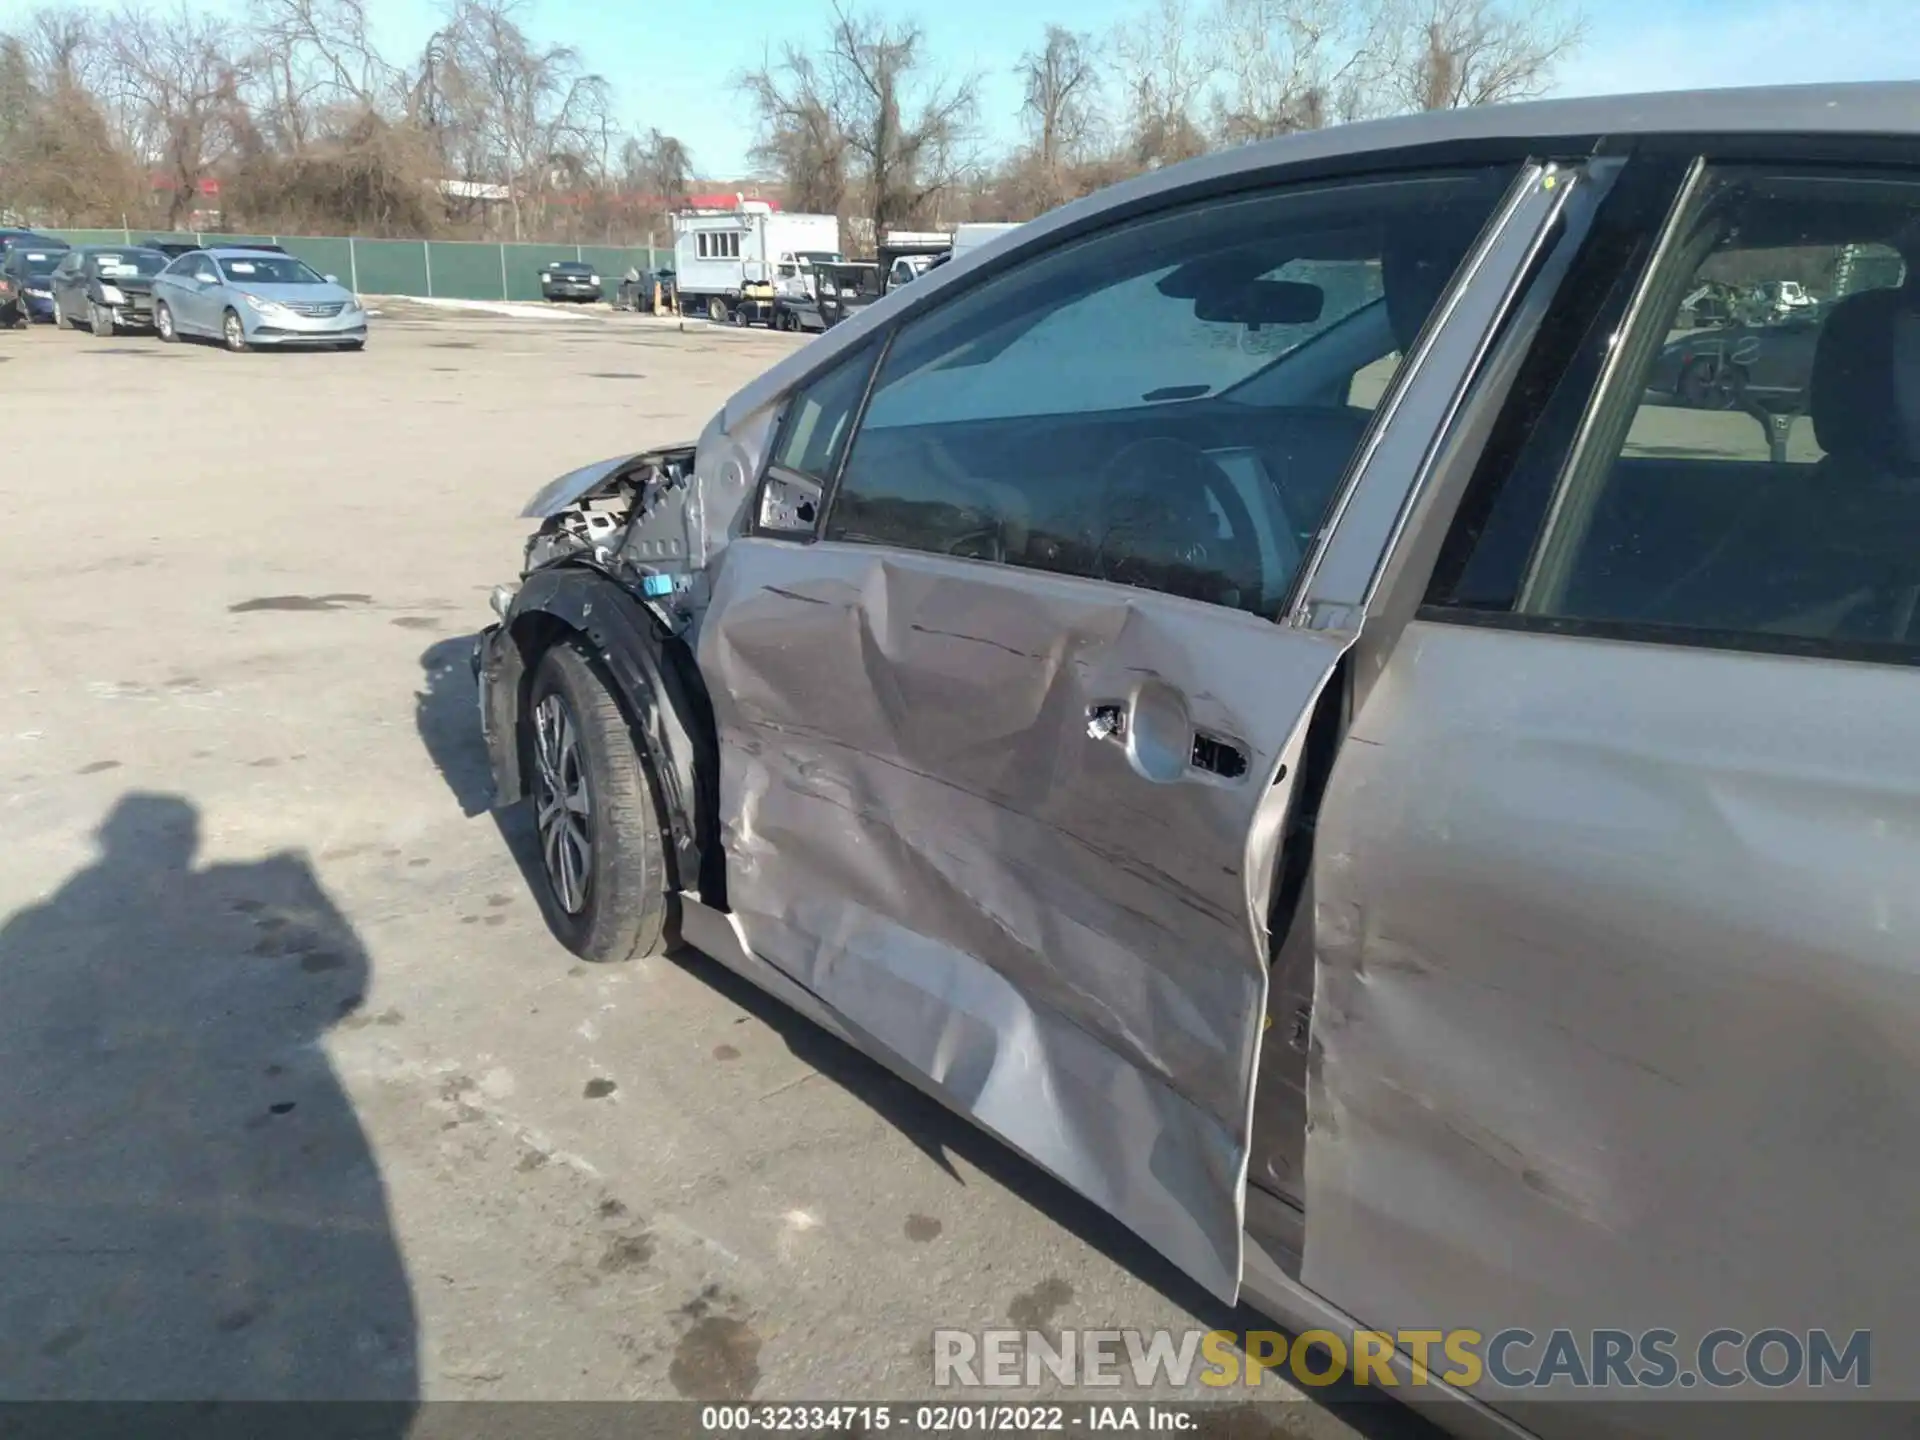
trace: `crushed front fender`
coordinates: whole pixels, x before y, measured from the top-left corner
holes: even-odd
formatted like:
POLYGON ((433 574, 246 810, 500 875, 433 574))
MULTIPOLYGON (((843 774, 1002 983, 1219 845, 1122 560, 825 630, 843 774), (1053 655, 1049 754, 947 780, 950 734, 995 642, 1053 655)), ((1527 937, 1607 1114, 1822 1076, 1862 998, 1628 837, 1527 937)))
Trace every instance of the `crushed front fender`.
POLYGON ((523 721, 532 671, 551 644, 570 642, 583 645, 610 681, 658 791, 675 884, 716 905, 723 900, 724 878, 717 837, 718 792, 711 709, 691 652, 659 613, 605 574, 584 565, 555 565, 531 573, 515 596, 502 623, 483 632, 474 650, 482 719, 494 781, 496 807, 512 804, 526 795, 523 721))

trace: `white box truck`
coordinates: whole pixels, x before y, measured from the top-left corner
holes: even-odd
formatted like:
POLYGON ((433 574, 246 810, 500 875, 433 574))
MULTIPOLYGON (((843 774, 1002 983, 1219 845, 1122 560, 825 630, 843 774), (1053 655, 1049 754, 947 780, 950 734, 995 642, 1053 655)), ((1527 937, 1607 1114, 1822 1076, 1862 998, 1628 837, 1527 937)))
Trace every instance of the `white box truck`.
POLYGON ((807 273, 814 263, 840 259, 839 221, 834 215, 776 213, 765 201, 740 200, 734 209, 687 210, 674 216, 676 285, 683 314, 704 314, 718 323, 737 318, 770 318, 772 292, 806 288, 807 273))

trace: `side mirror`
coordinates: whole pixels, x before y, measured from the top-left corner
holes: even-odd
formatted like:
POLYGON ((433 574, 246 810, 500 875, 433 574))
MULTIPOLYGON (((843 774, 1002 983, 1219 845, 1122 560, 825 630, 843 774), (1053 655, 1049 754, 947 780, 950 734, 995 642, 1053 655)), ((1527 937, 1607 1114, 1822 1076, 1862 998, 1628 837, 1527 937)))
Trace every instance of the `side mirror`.
POLYGON ((763 531, 786 533, 811 533, 815 527, 823 492, 817 483, 798 477, 769 474, 763 483, 758 508, 758 528, 763 531))
POLYGON ((338 279, 337 275, 329 273, 323 277, 327 283, 336 285, 340 283, 338 279))

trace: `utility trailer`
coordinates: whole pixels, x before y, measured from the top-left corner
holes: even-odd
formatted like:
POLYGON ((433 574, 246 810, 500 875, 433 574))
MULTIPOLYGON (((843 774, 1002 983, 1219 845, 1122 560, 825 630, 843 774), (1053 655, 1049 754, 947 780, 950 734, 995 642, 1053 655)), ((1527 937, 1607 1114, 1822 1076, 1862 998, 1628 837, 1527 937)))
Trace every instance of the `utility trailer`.
POLYGON ((1022 227, 1016 222, 970 222, 956 226, 952 247, 955 259, 1022 227))
POLYGON ((765 287, 796 278, 816 263, 840 258, 839 222, 834 215, 786 214, 774 211, 766 202, 742 200, 732 209, 687 210, 674 216, 677 287, 683 314, 704 314, 714 322, 725 322, 744 312, 748 320, 769 318, 773 309, 765 287))
POLYGON ((887 231, 878 247, 878 259, 884 278, 884 288, 888 291, 911 282, 951 251, 954 242, 953 235, 944 231, 887 231))

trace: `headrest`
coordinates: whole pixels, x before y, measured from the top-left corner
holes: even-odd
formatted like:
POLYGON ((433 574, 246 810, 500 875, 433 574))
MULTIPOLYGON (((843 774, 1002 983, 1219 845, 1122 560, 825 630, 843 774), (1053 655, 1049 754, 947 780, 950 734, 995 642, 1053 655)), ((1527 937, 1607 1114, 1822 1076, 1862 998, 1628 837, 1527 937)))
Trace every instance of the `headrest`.
POLYGON ((1808 405, 1816 441, 1827 454, 1874 465, 1892 473, 1905 474, 1920 470, 1920 315, 1901 291, 1881 289, 1862 292, 1836 303, 1824 319, 1811 372, 1808 405))

